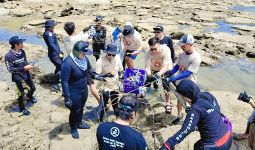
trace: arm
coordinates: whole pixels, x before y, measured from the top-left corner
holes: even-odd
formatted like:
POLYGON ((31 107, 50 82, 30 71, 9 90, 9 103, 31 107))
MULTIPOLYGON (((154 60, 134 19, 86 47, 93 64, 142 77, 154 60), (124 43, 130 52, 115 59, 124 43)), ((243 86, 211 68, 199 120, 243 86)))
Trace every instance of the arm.
POLYGON ((10 73, 12 73, 20 71, 24 71, 25 70, 24 67, 15 67, 11 60, 8 56, 5 56, 5 62, 7 69, 10 73))
POLYGON ((171 58, 173 63, 175 63, 175 51, 173 46, 173 42, 171 38, 169 36, 169 40, 168 47, 170 48, 171 52, 171 58))
POLYGON ((61 77, 62 91, 63 91, 62 94, 65 98, 69 98, 70 97, 69 86, 69 82, 68 84, 71 72, 71 68, 70 64, 66 63, 63 63, 61 66, 61 77))
POLYGON ((160 70, 158 73, 160 76, 165 73, 168 69, 168 66, 170 65, 165 64, 160 70))
POLYGON ((194 131, 195 128, 200 118, 198 113, 193 110, 190 110, 187 115, 183 124, 180 130, 167 140, 168 141, 164 142, 172 148, 177 144, 178 144, 183 141, 183 139, 187 136, 193 131, 194 131))
POLYGON ((165 72, 166 76, 171 76, 176 73, 179 69, 179 65, 175 65, 173 69, 168 71, 166 73, 165 72))
POLYGON ((54 36, 52 32, 51 35, 52 33, 51 37, 49 34, 46 34, 46 39, 48 40, 49 46, 53 51, 59 54, 60 52, 59 45, 56 45, 54 42, 54 36))
POLYGON ((176 76, 172 76, 171 79, 172 83, 173 82, 177 80, 183 79, 188 77, 193 73, 187 70, 186 70, 184 71, 180 74, 176 76))
POLYGON ((146 52, 144 58, 145 56, 145 69, 147 76, 150 76, 151 74, 151 58, 149 53, 151 52, 148 51, 146 52))

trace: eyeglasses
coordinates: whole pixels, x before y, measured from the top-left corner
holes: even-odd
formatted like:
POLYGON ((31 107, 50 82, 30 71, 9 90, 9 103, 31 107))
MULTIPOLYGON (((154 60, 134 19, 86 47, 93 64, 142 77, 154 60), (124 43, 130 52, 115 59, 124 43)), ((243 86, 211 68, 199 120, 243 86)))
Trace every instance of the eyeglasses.
POLYGON ((158 49, 156 48, 150 48, 150 51, 156 51, 158 49))
POLYGON ((160 31, 156 31, 153 33, 162 33, 160 31))
POLYGON ((113 54, 108 54, 106 55, 115 57, 117 55, 113 54))

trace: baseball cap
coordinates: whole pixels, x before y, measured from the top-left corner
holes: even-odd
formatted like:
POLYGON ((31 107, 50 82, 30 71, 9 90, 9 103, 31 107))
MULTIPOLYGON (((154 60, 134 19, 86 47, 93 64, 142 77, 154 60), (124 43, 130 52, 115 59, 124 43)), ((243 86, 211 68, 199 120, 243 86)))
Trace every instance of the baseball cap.
POLYGON ((103 21, 103 18, 105 17, 101 16, 96 16, 96 19, 93 21, 98 22, 103 21))
POLYGON ((163 32, 164 30, 163 26, 159 25, 153 28, 154 31, 158 31, 163 32))
POLYGON ((134 33, 134 31, 133 27, 129 25, 126 25, 124 26, 123 35, 126 36, 134 33))
POLYGON ((48 27, 53 27, 57 25, 57 23, 53 20, 47 20, 45 21, 45 25, 46 29, 48 27))
POLYGON ((14 44, 22 43, 27 39, 23 39, 19 37, 21 36, 14 36, 9 39, 9 44, 13 45, 14 44))
POLYGON ((79 41, 75 43, 73 50, 80 52, 83 52, 87 55, 89 55, 93 54, 93 51, 88 48, 89 44, 88 42, 83 41, 79 41))
POLYGON ((183 46, 187 44, 193 44, 194 42, 194 37, 190 34, 187 34, 183 35, 177 44, 179 46, 183 46))
POLYGON ((118 54, 119 52, 116 45, 112 43, 111 43, 107 45, 105 52, 109 54, 118 54))

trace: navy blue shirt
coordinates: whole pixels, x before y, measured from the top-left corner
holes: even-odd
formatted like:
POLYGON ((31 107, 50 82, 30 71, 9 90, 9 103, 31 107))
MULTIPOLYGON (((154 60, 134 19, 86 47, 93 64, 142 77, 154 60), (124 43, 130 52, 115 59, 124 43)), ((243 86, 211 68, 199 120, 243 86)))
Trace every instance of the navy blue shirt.
POLYGON ((200 132, 201 140, 204 144, 215 144, 215 142, 225 135, 228 131, 227 127, 223 121, 221 117, 220 110, 220 108, 215 98, 209 93, 203 92, 198 95, 204 95, 202 96, 207 98, 206 99, 202 98, 197 99, 195 103, 191 105, 191 107, 180 130, 170 138, 167 141, 171 147, 173 147, 177 144, 179 143, 188 135, 193 131, 194 131, 196 126, 198 127, 198 131, 200 132))
POLYGON ((61 66, 61 77, 62 91, 63 91, 62 95, 65 97, 70 97, 70 89, 83 89, 87 88, 88 76, 88 74, 92 75, 92 68, 90 63, 87 57, 85 58, 87 62, 87 69, 84 71, 77 66, 71 57, 72 56, 69 56, 65 58, 63 63, 61 66))
POLYGON ((46 29, 43 35, 44 40, 48 48, 48 54, 49 58, 51 58, 58 57, 61 52, 60 49, 57 39, 56 34, 52 32, 52 31, 48 29, 47 31, 46 29))
POLYGON ((26 56, 25 51, 21 49, 20 52, 21 53, 18 53, 11 49, 5 56, 5 63, 8 71, 12 73, 12 80, 13 82, 18 81, 20 81, 28 79, 30 76, 29 72, 24 69, 25 66, 29 64, 28 63, 26 56))
POLYGON ((93 36, 93 41, 96 42, 103 42, 104 44, 106 37, 106 28, 102 26, 99 28, 98 29, 95 25, 94 27, 96 31, 96 33, 94 37, 93 36))
POLYGON ((159 41, 161 45, 162 43, 162 45, 165 44, 170 48, 171 52, 171 57, 173 64, 175 61, 175 52, 173 46, 173 42, 171 38, 171 37, 166 36, 165 35, 163 39, 159 41))
POLYGON ((97 131, 97 140, 99 145, 99 149, 102 150, 146 150, 147 148, 146 142, 144 138, 141 133, 138 132, 130 127, 125 125, 121 125, 117 123, 113 122, 105 122, 107 123, 102 123, 98 126, 97 131))

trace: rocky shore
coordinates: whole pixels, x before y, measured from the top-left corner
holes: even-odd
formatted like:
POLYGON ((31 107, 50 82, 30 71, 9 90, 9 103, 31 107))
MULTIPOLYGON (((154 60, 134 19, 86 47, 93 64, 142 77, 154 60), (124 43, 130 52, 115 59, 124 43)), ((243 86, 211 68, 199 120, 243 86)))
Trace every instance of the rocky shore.
MULTIPOLYGON (((202 56, 204 65, 210 65, 223 59, 225 55, 230 55, 236 58, 241 58, 246 57, 246 52, 255 52, 255 16, 253 12, 236 11, 231 8, 237 5, 254 6, 255 2, 250 1, 226 0, 223 1, 219 0, 206 2, 202 0, 173 0, 167 1, 159 0, 155 1, 151 0, 147 1, 141 0, 73 0, 72 2, 65 0, 46 1, 44 0, 19 0, 15 1, 0 1, 0 27, 12 30, 19 30, 25 33, 33 33, 41 36, 44 30, 43 25, 46 19, 54 19, 59 23, 56 27, 56 32, 61 42, 66 35, 63 26, 66 21, 74 21, 79 31, 92 24, 96 15, 101 15, 105 16, 105 23, 108 33, 108 40, 116 24, 123 24, 128 21, 132 22, 137 28, 142 35, 144 40, 144 49, 147 49, 147 39, 153 35, 152 28, 159 23, 165 27, 165 33, 172 36, 175 43, 185 33, 193 34, 196 40, 196 47, 202 56), (224 33, 222 27, 229 26, 230 31, 224 33)), ((0 149, 9 150, 14 150, 18 149, 23 150, 37 149, 42 150, 51 149, 55 150, 66 149, 87 149, 92 150, 97 148, 96 133, 97 123, 95 118, 97 102, 90 94, 85 109, 85 118, 93 128, 86 130, 80 131, 80 140, 73 140, 69 134, 70 130, 68 123, 68 110, 64 107, 61 93, 52 93, 47 84, 39 84, 37 79, 38 75, 35 76, 36 86, 36 96, 39 102, 30 108, 31 115, 27 117, 19 116, 16 100, 17 97, 15 89, 15 85, 8 80, 1 80, 0 83, 0 149)), ((238 93, 234 93, 226 91, 213 91, 220 104, 223 113, 229 117, 233 124, 235 132, 244 132, 246 124, 246 119, 252 110, 249 106, 236 100, 238 93)), ((47 51, 44 47, 36 45, 26 44, 25 49, 29 60, 34 61, 47 56, 47 51)), ((156 131, 156 148, 160 147, 160 143, 176 132, 182 125, 168 126, 160 128, 156 131)), ((199 138, 199 133, 193 133, 175 148, 186 150, 193 149, 193 145, 199 138)), ((4 76, 9 76, 5 68, 3 58, 9 47, 7 42, 0 43, 0 73, 4 76)), ((148 124, 148 130, 143 132, 149 145, 149 149, 154 149, 154 140, 152 137, 151 126, 148 124)), ((238 142, 234 141, 231 150, 249 150, 246 141, 238 142)), ((161 106, 156 109, 159 115, 163 114, 164 109, 161 106)), ((38 70, 37 74, 44 74, 44 70, 38 70)))

